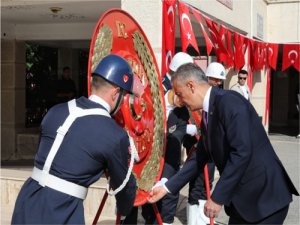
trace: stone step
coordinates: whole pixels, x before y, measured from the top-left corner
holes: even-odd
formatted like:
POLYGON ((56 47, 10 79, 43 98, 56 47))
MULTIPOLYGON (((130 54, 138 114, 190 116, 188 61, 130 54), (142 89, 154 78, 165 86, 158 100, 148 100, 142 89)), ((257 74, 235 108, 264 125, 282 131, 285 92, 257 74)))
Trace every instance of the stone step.
MULTIPOLYGON (((22 186, 25 181, 31 174, 32 168, 28 167, 17 167, 11 168, 1 168, 1 224, 10 224, 12 214, 17 196, 22 186)), ((87 197, 84 202, 85 214, 85 218, 86 224, 92 224, 93 221, 101 201, 106 189, 107 182, 106 178, 102 178, 94 184, 90 186, 87 197)), ((115 213, 115 197, 108 196, 104 207, 99 219, 98 224, 113 224, 116 218, 115 213)))

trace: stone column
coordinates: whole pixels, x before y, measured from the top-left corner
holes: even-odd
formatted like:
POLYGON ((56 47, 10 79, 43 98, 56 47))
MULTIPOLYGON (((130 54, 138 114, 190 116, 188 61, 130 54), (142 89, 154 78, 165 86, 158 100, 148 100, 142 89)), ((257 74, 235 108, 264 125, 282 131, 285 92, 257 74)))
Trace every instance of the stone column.
POLYGON ((1 40, 1 152, 2 160, 16 159, 17 146, 16 142, 18 133, 24 130, 25 126, 25 93, 25 68, 26 59, 25 52, 25 44, 23 41, 9 40, 1 40))

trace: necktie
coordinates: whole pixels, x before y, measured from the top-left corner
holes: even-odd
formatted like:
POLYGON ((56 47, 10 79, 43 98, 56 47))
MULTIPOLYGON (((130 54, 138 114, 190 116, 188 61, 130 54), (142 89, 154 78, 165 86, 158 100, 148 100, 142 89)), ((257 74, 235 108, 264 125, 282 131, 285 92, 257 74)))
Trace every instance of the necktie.
POLYGON ((213 160, 213 159, 211 151, 209 150, 208 143, 208 130, 207 123, 208 125, 207 116, 207 111, 206 113, 203 109, 202 113, 203 129, 204 131, 202 136, 204 143, 205 148, 207 151, 211 160, 212 162, 213 160))

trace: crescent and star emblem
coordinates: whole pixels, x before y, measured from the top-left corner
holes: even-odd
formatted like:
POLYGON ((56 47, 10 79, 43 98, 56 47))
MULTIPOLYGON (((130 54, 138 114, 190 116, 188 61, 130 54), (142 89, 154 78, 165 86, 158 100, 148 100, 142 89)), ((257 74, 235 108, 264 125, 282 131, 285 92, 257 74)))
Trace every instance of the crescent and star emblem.
POLYGON ((173 32, 173 29, 172 29, 174 26, 174 9, 172 5, 170 6, 169 7, 167 13, 168 17, 170 12, 171 14, 172 12, 172 23, 169 24, 171 24, 170 28, 170 32, 173 32))
POLYGON ((166 55, 166 67, 167 69, 169 65, 169 61, 170 62, 172 58, 172 54, 171 50, 169 50, 166 55))
POLYGON ((268 49, 270 56, 274 55, 273 54, 273 50, 270 46, 268 49))
POLYGON ((291 59, 291 63, 294 64, 295 60, 298 58, 298 54, 296 50, 291 50, 290 52, 289 50, 288 57, 290 59, 291 59), (292 54, 295 54, 295 58, 293 59, 292 60, 291 58, 292 54))
POLYGON ((208 29, 210 33, 214 35, 215 39, 217 39, 217 35, 212 31, 214 30, 211 30, 210 28, 208 29))
POLYGON ((246 49, 246 44, 243 44, 242 49, 244 53, 246 49))
POLYGON ((185 18, 188 22, 191 28, 191 24, 190 19, 185 12, 184 14, 183 12, 181 20, 184 28, 184 20, 185 18))
POLYGON ((187 36, 188 40, 191 40, 191 35, 189 31, 190 29, 191 31, 191 24, 190 19, 185 12, 184 14, 183 12, 181 20, 183 28, 185 29, 184 23, 184 19, 186 19, 188 22, 190 26, 189 30, 188 31, 187 36))

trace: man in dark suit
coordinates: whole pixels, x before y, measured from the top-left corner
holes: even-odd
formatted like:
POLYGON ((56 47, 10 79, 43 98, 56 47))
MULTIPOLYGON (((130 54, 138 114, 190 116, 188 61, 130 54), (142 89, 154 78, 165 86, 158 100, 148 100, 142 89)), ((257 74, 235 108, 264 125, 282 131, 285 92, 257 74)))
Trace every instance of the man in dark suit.
POLYGON ((288 211, 289 205, 292 200, 292 194, 299 195, 272 146, 257 114, 252 105, 242 96, 233 91, 224 90, 209 86, 204 73, 199 67, 193 64, 187 64, 180 67, 172 77, 172 83, 176 94, 191 111, 202 109, 209 114, 203 116, 201 127, 202 137, 198 144, 197 151, 176 175, 171 178, 164 186, 157 187, 150 193, 149 202, 155 202, 169 192, 174 193, 179 190, 202 169, 207 161, 212 160, 215 164, 220 174, 220 178, 215 187, 210 199, 205 203, 204 214, 212 219, 217 217, 223 205, 229 217, 229 224, 283 224, 288 211))

